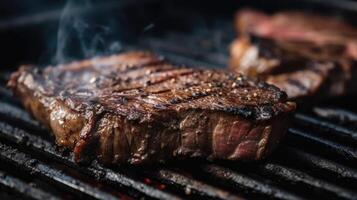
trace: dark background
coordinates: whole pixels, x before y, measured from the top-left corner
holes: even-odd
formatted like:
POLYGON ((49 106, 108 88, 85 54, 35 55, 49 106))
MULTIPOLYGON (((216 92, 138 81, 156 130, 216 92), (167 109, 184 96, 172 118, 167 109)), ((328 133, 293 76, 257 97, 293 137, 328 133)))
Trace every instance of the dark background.
MULTIPOLYGON (((68 1, 24 0, 1 0, 0 5, 0 69, 13 69, 22 64, 33 64, 42 65, 55 64, 59 62, 65 62, 72 59, 78 59, 98 54, 114 53, 121 49, 108 50, 107 46, 115 41, 121 44, 135 44, 136 39, 152 34, 159 34, 170 29, 180 29, 180 31, 188 31, 188 23, 195 23, 197 26, 214 21, 218 17, 231 21, 236 10, 243 7, 254 7, 270 12, 288 9, 301 9, 305 11, 323 13, 343 18, 352 23, 356 23, 357 1, 324 0, 294 0, 284 1, 270 0, 238 1, 234 0, 206 1, 194 0, 190 1, 168 0, 162 1, 158 0, 114 1, 91 1, 90 10, 80 6, 83 0, 72 1, 78 2, 79 8, 74 14, 85 19, 89 25, 98 25, 109 27, 110 32, 102 35, 104 42, 94 48, 95 53, 86 55, 78 49, 80 45, 80 40, 74 32, 66 44, 68 60, 58 60, 54 59, 58 45, 57 34, 62 11, 68 1)), ((96 27, 85 31, 85 37, 89 42, 96 33, 96 27)))

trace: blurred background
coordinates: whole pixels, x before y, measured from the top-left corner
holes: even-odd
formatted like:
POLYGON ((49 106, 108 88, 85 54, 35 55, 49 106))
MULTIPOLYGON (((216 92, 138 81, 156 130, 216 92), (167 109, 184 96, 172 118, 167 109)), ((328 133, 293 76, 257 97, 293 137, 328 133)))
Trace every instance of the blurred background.
MULTIPOLYGON (((39 0, 35 1, 29 0, 0 0, 0 39, 1 45, 0 50, 1 54, 0 69, 8 69, 16 67, 21 64, 29 64, 45 65, 66 62, 76 59, 98 55, 115 53, 122 50, 128 46, 132 46, 160 50, 160 44, 149 45, 153 42, 142 42, 142 38, 154 35, 156 38, 165 37, 172 31, 186 33, 192 32, 196 29, 204 30, 204 28, 210 30, 223 28, 228 30, 220 31, 219 35, 208 35, 203 33, 199 36, 203 41, 201 45, 208 45, 214 50, 226 52, 230 41, 235 37, 233 26, 227 24, 232 23, 234 14, 237 9, 244 7, 252 7, 271 12, 283 9, 301 9, 305 11, 331 14, 345 19, 356 24, 357 3, 353 1, 328 0, 324 1, 317 0, 259 1, 236 1, 232 0, 212 1, 204 1, 194 0, 190 1, 168 0, 163 1, 157 0, 139 0, 135 1, 125 0, 116 1, 110 0, 95 1, 85 0, 63 0, 53 1, 39 0)), ((227 59, 221 56, 214 61, 211 65, 224 65, 227 59)), ((192 49, 189 43, 182 41, 180 49, 192 49)))

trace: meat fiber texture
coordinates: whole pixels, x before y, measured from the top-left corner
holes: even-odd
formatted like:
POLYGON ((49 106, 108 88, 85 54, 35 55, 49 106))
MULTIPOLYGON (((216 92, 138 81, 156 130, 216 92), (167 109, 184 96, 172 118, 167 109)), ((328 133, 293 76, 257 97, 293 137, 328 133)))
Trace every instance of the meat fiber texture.
POLYGON ((319 99, 332 96, 339 96, 352 93, 356 91, 357 81, 352 79, 357 76, 357 29, 354 27, 342 21, 332 17, 322 16, 299 12, 282 12, 270 15, 254 10, 240 10, 236 16, 236 27, 239 37, 231 44, 231 57, 230 66, 233 70, 252 77, 257 77, 275 85, 286 92, 290 99, 300 99, 305 100, 309 98, 319 99))
POLYGON ((182 67, 175 66, 162 57, 146 52, 130 52, 117 55, 92 59, 53 67, 41 68, 23 66, 13 74, 8 84, 30 113, 37 119, 53 131, 58 145, 73 149, 76 162, 91 161, 94 157, 107 164, 143 164, 192 157, 200 157, 210 159, 245 160, 261 160, 272 152, 283 137, 287 129, 291 114, 295 109, 295 103, 286 101, 286 94, 274 86, 249 79, 242 75, 223 71, 182 67))

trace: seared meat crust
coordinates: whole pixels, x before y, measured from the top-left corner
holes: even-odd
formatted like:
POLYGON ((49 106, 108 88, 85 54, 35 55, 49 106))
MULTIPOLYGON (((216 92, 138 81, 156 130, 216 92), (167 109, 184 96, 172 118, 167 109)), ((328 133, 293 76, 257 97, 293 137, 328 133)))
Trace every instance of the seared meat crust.
POLYGON ((232 43, 230 67, 235 71, 254 77, 258 77, 276 86, 285 91, 290 99, 323 98, 327 96, 338 96, 354 92, 357 85, 353 79, 357 74, 356 60, 357 58, 357 29, 339 20, 332 18, 296 12, 283 12, 272 15, 267 15, 258 11, 248 10, 243 10, 237 13, 236 23, 236 27, 240 37, 232 43))
POLYGON ((240 75, 216 70, 198 69, 175 66, 161 57, 147 52, 133 52, 107 57, 99 58, 41 69, 27 66, 22 67, 13 74, 8 84, 30 112, 40 121, 52 130, 59 145, 73 148, 76 161, 80 162, 97 156, 105 163, 118 164, 127 163, 138 164, 168 160, 177 157, 205 157, 210 159, 255 160, 264 158, 276 147, 286 131, 290 115, 295 108, 295 104, 286 100, 286 94, 275 87, 262 82, 257 82, 240 75))

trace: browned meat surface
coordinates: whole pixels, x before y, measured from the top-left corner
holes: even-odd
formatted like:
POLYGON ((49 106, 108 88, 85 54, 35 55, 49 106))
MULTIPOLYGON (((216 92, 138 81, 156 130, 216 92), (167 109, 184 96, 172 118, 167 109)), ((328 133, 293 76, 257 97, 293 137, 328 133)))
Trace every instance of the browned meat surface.
POLYGON ((279 143, 286 131, 290 115, 295 108, 295 104, 286 100, 286 94, 275 87, 262 82, 253 81, 241 75, 221 71, 180 67, 174 66, 161 57, 149 53, 133 52, 41 69, 27 66, 22 67, 13 74, 8 84, 30 112, 53 131, 58 145, 73 148, 76 161, 85 161, 95 157, 109 164, 162 162, 173 158, 192 157, 204 157, 210 159, 248 160, 259 160, 268 155, 279 143))
POLYGON ((357 59, 357 29, 354 27, 336 18, 332 17, 322 16, 307 13, 288 11, 290 12, 281 12, 273 15, 269 15, 253 10, 243 10, 237 13, 236 26, 239 33, 248 33, 263 37, 277 40, 290 41, 310 42, 318 46, 332 45, 343 46, 346 56, 357 59))
POLYGON ((283 12, 272 15, 268 15, 257 11, 247 10, 243 10, 237 13, 236 23, 239 34, 239 38, 232 43, 231 50, 232 59, 231 57, 230 67, 234 70, 247 75, 261 78, 287 92, 290 99, 305 99, 312 96, 316 97, 336 96, 354 92, 357 85, 353 81, 353 77, 357 77, 357 66, 356 62, 357 56, 357 29, 339 20, 332 18, 296 12, 283 12))

